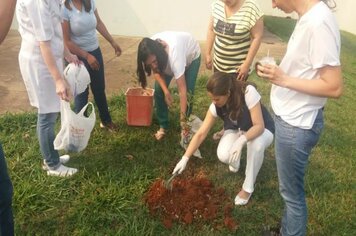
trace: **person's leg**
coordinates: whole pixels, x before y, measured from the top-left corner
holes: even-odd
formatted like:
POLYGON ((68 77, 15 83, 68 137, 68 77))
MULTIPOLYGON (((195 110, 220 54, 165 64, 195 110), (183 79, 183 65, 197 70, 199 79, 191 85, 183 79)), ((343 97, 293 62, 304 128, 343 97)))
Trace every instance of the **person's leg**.
MULTIPOLYGON (((99 63, 101 69, 97 70, 92 70, 86 60, 83 61, 85 61, 85 65, 89 73, 91 82, 90 85, 91 90, 93 94, 94 99, 97 106, 100 118, 104 126, 105 125, 111 123, 112 121, 109 111, 105 91, 105 83, 104 66, 102 54, 100 48, 97 49, 89 53, 95 57, 99 63)), ((86 99, 86 102, 82 107, 87 104, 88 99, 86 99)), ((88 98, 88 96, 85 97, 88 98)))
POLYGON ((84 92, 79 94, 76 97, 75 95, 74 102, 75 107, 74 109, 76 113, 79 113, 84 106, 88 103, 89 89, 88 87, 84 92))
POLYGON ((188 105, 186 115, 188 118, 192 111, 193 101, 192 99, 194 94, 195 86, 199 70, 201 60, 201 56, 200 55, 197 59, 193 60, 191 64, 187 68, 185 72, 185 78, 187 87, 188 101, 188 105))
POLYGON ((54 149, 54 145, 53 142, 55 138, 55 134, 54 129, 56 120, 58 116, 58 113, 49 113, 45 114, 38 114, 37 125, 37 132, 41 153, 45 163, 48 167, 50 169, 54 169, 58 168, 61 164, 59 159, 59 155, 57 150, 54 149))
POLYGON ((10 178, 8 174, 5 158, 2 147, 0 142, 0 235, 6 236, 10 236, 14 235, 14 225, 12 207, 12 203, 13 187, 10 178))
POLYGON ((320 110, 312 128, 308 130, 295 127, 292 126, 283 121, 280 117, 275 117, 275 125, 276 129, 275 136, 275 149, 280 193, 285 203, 284 214, 282 218, 282 227, 281 229, 282 235, 306 235, 307 215, 307 207, 305 198, 304 181, 305 172, 310 154, 312 149, 317 143, 323 128, 323 119, 322 110, 320 110))
MULTIPOLYGON (((158 82, 155 82, 154 87, 155 88, 154 97, 155 104, 156 114, 160 127, 161 128, 165 130, 168 129, 169 122, 168 119, 168 107, 165 101, 165 96, 163 91, 158 82)), ((164 78, 167 86, 168 87, 172 79, 172 77, 171 76, 167 76, 164 78)))
MULTIPOLYGON (((217 150, 217 155, 219 160, 224 163, 227 164, 231 165, 230 160, 229 162, 230 156, 230 155, 229 151, 233 144, 238 138, 241 134, 241 132, 239 132, 236 130, 226 130, 223 135, 219 142, 217 150)), ((239 168, 240 164, 240 160, 238 160, 235 164, 234 162, 234 166, 237 170, 235 171, 236 173, 239 168)))
POLYGON ((256 138, 251 141, 247 142, 247 161, 245 173, 245 179, 242 188, 244 191, 251 194, 254 190, 254 186, 256 179, 256 178, 263 163, 264 157, 264 153, 266 149, 272 143, 273 139, 273 135, 269 130, 265 129, 263 133, 258 137, 256 138))

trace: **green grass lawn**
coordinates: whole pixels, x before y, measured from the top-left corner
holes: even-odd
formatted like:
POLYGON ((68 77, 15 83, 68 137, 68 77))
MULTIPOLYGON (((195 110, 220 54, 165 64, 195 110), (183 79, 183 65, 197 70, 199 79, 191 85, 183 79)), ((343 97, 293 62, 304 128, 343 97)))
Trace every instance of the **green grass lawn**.
MULTIPOLYGON (((203 235, 259 235, 262 225, 276 225, 280 220, 283 203, 278 191, 278 185, 273 146, 266 151, 265 160, 257 180, 255 191, 248 205, 244 207, 235 207, 232 214, 240 226, 234 234, 226 229, 215 230, 212 224, 206 224, 198 228, 194 225, 175 224, 171 230, 164 228, 159 219, 151 217, 142 199, 150 185, 158 178, 168 179, 173 168, 184 152, 179 145, 178 105, 170 113, 171 127, 164 140, 157 142, 152 135, 159 128, 155 119, 150 127, 130 127, 126 125, 125 95, 121 94, 111 97, 109 106, 114 120, 120 124, 120 131, 116 133, 103 132, 97 124, 93 131, 88 147, 80 154, 71 154, 72 158, 68 165, 79 169, 79 173, 71 178, 48 177, 41 168, 42 161, 35 132, 36 114, 26 113, 17 115, 7 114, 0 117, 0 136, 7 158, 8 166, 14 187, 13 203, 16 235, 203 235)), ((325 129, 318 145, 312 153, 306 177, 306 193, 309 211, 308 228, 308 235, 354 235, 356 227, 355 207, 356 185, 355 171, 356 157, 355 149, 356 143, 355 121, 356 113, 356 99, 354 95, 356 88, 356 36, 342 31, 342 60, 345 89, 343 96, 337 100, 329 99, 325 111, 325 129)), ((215 186, 225 188, 232 201, 243 183, 246 160, 242 159, 242 167, 237 174, 230 173, 227 166, 220 163, 216 156, 217 143, 213 142, 210 134, 200 149, 204 158, 200 160, 192 158, 187 167, 204 171, 215 186)), ((197 83, 194 113, 203 118, 210 103, 205 91, 206 76, 201 76, 197 83)), ((293 20, 271 17, 265 17, 266 27, 286 40, 294 24, 293 20)), ((269 84, 259 79, 253 74, 249 79, 256 83, 266 105, 269 106, 269 84)), ((221 123, 217 123, 211 133, 221 128, 221 123)))

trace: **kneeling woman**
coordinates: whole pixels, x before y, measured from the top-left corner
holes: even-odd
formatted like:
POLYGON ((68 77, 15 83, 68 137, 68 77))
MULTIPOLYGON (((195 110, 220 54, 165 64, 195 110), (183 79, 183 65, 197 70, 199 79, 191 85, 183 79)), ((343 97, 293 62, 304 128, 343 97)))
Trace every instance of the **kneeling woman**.
POLYGON ((189 159, 204 140, 212 127, 217 117, 223 118, 225 131, 220 141, 217 150, 217 155, 220 161, 229 165, 229 170, 233 172, 238 172, 240 165, 240 160, 242 148, 247 145, 247 164, 245 173, 246 177, 241 190, 237 195, 235 199, 235 205, 246 205, 248 202, 254 190, 254 186, 257 175, 262 165, 264 157, 264 151, 273 142, 274 124, 272 118, 264 106, 260 103, 261 97, 255 88, 246 82, 237 80, 234 76, 226 73, 217 72, 212 75, 207 84, 207 90, 212 102, 202 125, 192 139, 185 153, 174 169, 173 174, 180 173, 184 170, 189 159))

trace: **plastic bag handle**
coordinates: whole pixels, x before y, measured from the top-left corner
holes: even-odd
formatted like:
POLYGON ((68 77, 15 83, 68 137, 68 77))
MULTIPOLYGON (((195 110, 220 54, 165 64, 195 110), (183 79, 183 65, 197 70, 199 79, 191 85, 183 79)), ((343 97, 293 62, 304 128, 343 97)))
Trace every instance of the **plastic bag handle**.
POLYGON ((88 106, 90 105, 92 109, 91 110, 91 114, 87 117, 93 117, 91 116, 95 115, 94 108, 94 106, 92 102, 88 102, 79 112, 78 115, 84 116, 83 115, 88 106))

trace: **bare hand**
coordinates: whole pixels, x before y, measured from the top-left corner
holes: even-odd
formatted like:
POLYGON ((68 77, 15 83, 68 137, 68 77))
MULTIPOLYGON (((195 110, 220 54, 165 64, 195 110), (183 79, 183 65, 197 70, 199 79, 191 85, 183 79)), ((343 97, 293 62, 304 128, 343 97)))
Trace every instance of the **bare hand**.
POLYGON ((168 92, 169 93, 165 94, 165 101, 168 107, 170 108, 171 107, 173 103, 173 99, 170 93, 168 92))
POLYGON ((68 83, 64 78, 56 80, 55 84, 56 86, 56 92, 60 99, 64 100, 68 102, 71 100, 71 96, 70 87, 68 83))
POLYGON ((286 75, 280 68, 279 66, 275 65, 266 65, 262 66, 261 64, 256 64, 256 69, 257 75, 263 78, 268 80, 272 83, 279 86, 284 87, 286 87, 286 81, 287 83, 286 75))
POLYGON ((211 55, 206 55, 205 62, 206 68, 210 70, 212 69, 213 65, 211 55))
POLYGON ((114 41, 113 40, 112 44, 111 44, 115 51, 116 56, 119 57, 121 55, 122 51, 119 45, 114 41))
POLYGON ((237 74, 237 79, 240 80, 241 80, 245 81, 248 75, 249 71, 249 66, 244 63, 242 64, 238 67, 236 71, 238 75, 237 74))
POLYGON ((91 68, 91 69, 95 70, 99 70, 100 69, 100 65, 96 58, 92 55, 89 52, 86 59, 88 63, 91 68))
POLYGON ((66 56, 65 59, 68 63, 73 63, 78 66, 78 65, 82 63, 78 58, 77 55, 73 54, 70 54, 66 56))

